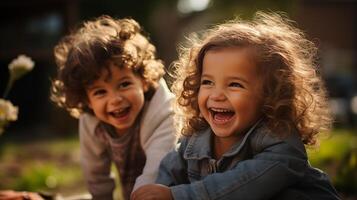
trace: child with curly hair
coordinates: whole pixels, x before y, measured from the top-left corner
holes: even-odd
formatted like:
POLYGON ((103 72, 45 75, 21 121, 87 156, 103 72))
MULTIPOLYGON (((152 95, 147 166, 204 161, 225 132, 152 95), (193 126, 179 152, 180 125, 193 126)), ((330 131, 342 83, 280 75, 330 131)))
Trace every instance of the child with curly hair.
POLYGON ((163 79, 164 67, 161 61, 156 58, 156 49, 143 34, 140 25, 132 19, 115 19, 108 16, 102 16, 93 20, 84 22, 76 31, 64 37, 54 49, 55 58, 58 69, 57 78, 53 80, 51 99, 72 114, 79 114, 79 127, 81 158, 82 166, 89 191, 94 199, 112 199, 115 183, 111 176, 111 162, 115 165, 119 172, 124 198, 129 199, 131 192, 140 186, 154 182, 157 176, 159 164, 164 155, 175 147, 176 139, 173 118, 173 110, 171 103, 174 98, 163 79))
POLYGON ((326 91, 319 76, 315 62, 316 48, 299 29, 295 28, 289 20, 276 13, 258 12, 252 21, 234 20, 217 26, 204 33, 201 40, 193 38, 191 47, 185 49, 176 63, 178 77, 173 87, 177 97, 178 116, 184 121, 182 129, 183 136, 178 147, 164 158, 160 166, 157 184, 152 184, 141 187, 132 194, 132 199, 253 199, 339 199, 338 194, 331 184, 326 174, 310 166, 304 145, 316 145, 318 132, 329 130, 332 121, 328 107, 326 91))

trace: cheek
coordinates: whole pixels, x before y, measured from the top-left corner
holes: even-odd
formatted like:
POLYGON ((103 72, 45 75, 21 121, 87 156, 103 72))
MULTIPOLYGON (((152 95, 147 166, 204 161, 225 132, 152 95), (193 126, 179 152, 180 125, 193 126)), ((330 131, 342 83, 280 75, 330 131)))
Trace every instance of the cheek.
POLYGON ((99 103, 101 102, 95 101, 91 101, 88 103, 88 107, 96 114, 99 114, 101 109, 102 109, 103 106, 99 103))
POLYGON ((207 101, 207 96, 205 92, 203 91, 199 91, 197 98, 197 102, 199 111, 205 118, 207 114, 207 109, 206 105, 207 101))
POLYGON ((133 99, 137 107, 140 109, 142 108, 145 102, 144 90, 143 92, 143 90, 139 90, 137 91, 135 92, 137 93, 132 94, 131 99, 133 99))
POLYGON ((88 96, 87 97, 86 104, 88 107, 89 108, 95 113, 100 113, 100 110, 104 109, 105 100, 103 99, 98 99, 88 96))
POLYGON ((142 108, 144 106, 145 102, 145 97, 143 93, 140 97, 140 107, 142 108))
POLYGON ((245 108, 241 108, 244 109, 244 113, 252 120, 256 120, 260 117, 262 112, 261 108, 262 108, 260 101, 254 101, 250 102, 245 108))
POLYGON ((245 96, 244 97, 239 95, 233 95, 235 96, 231 96, 230 101, 231 99, 231 103, 237 113, 242 115, 250 115, 255 112, 254 111, 256 107, 255 108, 255 103, 252 103, 255 101, 254 98, 249 98, 245 96))
POLYGON ((203 97, 201 92, 199 92, 197 96, 197 102, 199 106, 201 105, 203 101, 203 97))

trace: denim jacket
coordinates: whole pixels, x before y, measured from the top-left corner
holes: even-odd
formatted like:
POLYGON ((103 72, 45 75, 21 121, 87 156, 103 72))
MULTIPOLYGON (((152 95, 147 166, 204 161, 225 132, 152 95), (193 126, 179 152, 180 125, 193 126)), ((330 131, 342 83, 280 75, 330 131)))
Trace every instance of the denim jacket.
POLYGON ((236 144, 217 161, 212 156, 214 151, 211 147, 213 134, 210 128, 206 130, 188 137, 183 137, 175 150, 169 153, 162 161, 159 170, 159 175, 155 183, 170 186, 171 192, 174 198, 178 200, 223 199, 227 200, 248 199, 311 199, 315 200, 320 199, 340 199, 336 191, 331 184, 326 174, 319 170, 311 167, 308 162, 306 151, 303 144, 299 138, 298 134, 290 134, 283 138, 275 137, 265 125, 258 122, 250 129, 241 141, 236 144))

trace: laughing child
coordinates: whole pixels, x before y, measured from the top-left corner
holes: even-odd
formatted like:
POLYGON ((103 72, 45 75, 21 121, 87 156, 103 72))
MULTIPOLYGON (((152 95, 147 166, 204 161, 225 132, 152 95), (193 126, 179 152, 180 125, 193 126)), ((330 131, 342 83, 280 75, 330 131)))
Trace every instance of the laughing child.
POLYGON ((129 199, 130 193, 140 186, 154 182, 157 176, 159 163, 166 153, 174 147, 176 138, 173 123, 173 110, 170 105, 173 97, 162 78, 164 71, 164 67, 161 61, 156 58, 156 49, 143 34, 140 25, 132 19, 114 19, 108 16, 102 16, 93 20, 85 22, 74 32, 64 37, 54 49, 55 57, 58 68, 57 78, 53 81, 52 100, 72 113, 79 113, 79 125, 81 160, 82 166, 89 191, 94 199, 107 200, 113 199, 114 181, 111 177, 111 162, 115 165, 119 172, 124 198, 129 199))
POLYGON ((235 199, 340 199, 325 173, 310 166, 304 145, 315 145, 319 132, 328 130, 331 124, 331 120, 327 102, 326 91, 317 70, 315 62, 316 48, 301 31, 294 27, 290 21, 277 14, 259 12, 251 22, 236 20, 217 26, 207 31, 200 40, 193 40, 192 46, 184 51, 177 63, 178 78, 173 87, 178 98, 178 114, 184 120, 180 145, 164 158, 160 166, 157 184, 152 184, 141 187, 132 194, 132 200, 159 199, 235 199))

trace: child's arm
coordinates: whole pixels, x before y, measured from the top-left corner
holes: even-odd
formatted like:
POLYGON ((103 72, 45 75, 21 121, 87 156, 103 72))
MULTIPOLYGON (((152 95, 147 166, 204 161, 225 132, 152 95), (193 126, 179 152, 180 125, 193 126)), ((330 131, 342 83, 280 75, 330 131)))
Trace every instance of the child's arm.
POLYGON ((297 172, 291 170, 283 164, 277 162, 265 160, 247 160, 238 164, 236 168, 222 173, 217 173, 209 175, 201 181, 194 182, 190 184, 183 184, 171 187, 171 191, 174 199, 226 199, 224 200, 233 199, 269 199, 296 182, 303 177, 303 173, 297 172))
POLYGON ((293 139, 296 144, 275 138, 266 137, 253 140, 256 141, 252 146, 256 145, 254 148, 259 151, 252 159, 240 161, 233 169, 220 173, 216 173, 209 175, 202 180, 188 184, 175 186, 171 187, 171 191, 175 199, 258 199, 269 199, 276 195, 288 187, 296 183, 304 177, 304 173, 308 163, 303 145, 299 145, 300 142, 298 138, 293 139))
POLYGON ((167 154, 163 159, 160 165, 159 170, 159 174, 156 180, 156 183, 161 184, 168 186, 173 186, 177 185, 190 183, 188 179, 187 164, 186 160, 183 158, 183 154, 185 150, 185 148, 189 140, 185 137, 184 137, 182 138, 181 138, 179 143, 175 149, 167 154))
POLYGON ((81 162, 87 184, 88 189, 94 199, 107 199, 109 200, 113 198, 113 192, 115 185, 114 180, 110 177, 111 167, 111 161, 107 151, 104 145, 96 138, 94 134, 94 130, 99 121, 93 116, 86 114, 82 114, 79 120, 80 125, 79 126, 80 143, 81 157, 81 162))
POLYGON ((133 200, 143 200, 148 199, 169 200, 173 199, 170 188, 167 186, 172 186, 181 184, 185 183, 189 183, 187 176, 187 164, 183 157, 184 147, 187 143, 187 138, 180 138, 182 139, 175 149, 167 154, 163 159, 160 165, 159 171, 159 175, 156 182, 161 184, 148 184, 140 187, 132 193, 131 198, 133 200))
POLYGON ((149 143, 144 149, 146 156, 146 162, 141 175, 136 179, 136 183, 134 187, 133 191, 139 187, 146 184, 154 183, 157 177, 158 173, 158 169, 161 161, 164 156, 173 149, 176 141, 174 134, 174 130, 172 126, 173 123, 172 120, 167 120, 165 123, 161 124, 158 132, 154 133, 153 137, 149 143))
POLYGON ((300 149, 284 141, 276 141, 272 140, 269 144, 266 144, 260 153, 256 154, 252 159, 241 161, 232 169, 221 173, 215 173, 207 176, 201 180, 187 184, 187 180, 176 180, 185 177, 189 177, 191 173, 180 170, 179 169, 185 166, 180 166, 179 160, 183 160, 181 155, 172 153, 165 157, 160 167, 160 174, 157 182, 166 185, 170 186, 171 193, 174 199, 264 199, 268 199, 273 197, 285 189, 302 179, 307 165, 306 156, 303 149, 300 149), (181 182, 178 186, 176 182, 181 182))
POLYGON ((174 148, 177 140, 176 138, 173 117, 174 114, 172 106, 172 101, 174 97, 172 93, 168 89, 164 80, 160 80, 160 86, 155 93, 155 94, 147 106, 145 111, 143 113, 141 124, 140 137, 142 146, 146 156, 146 162, 142 173, 136 180, 133 190, 134 191, 141 186, 147 184, 154 183, 157 177, 159 165, 163 157, 174 148))

